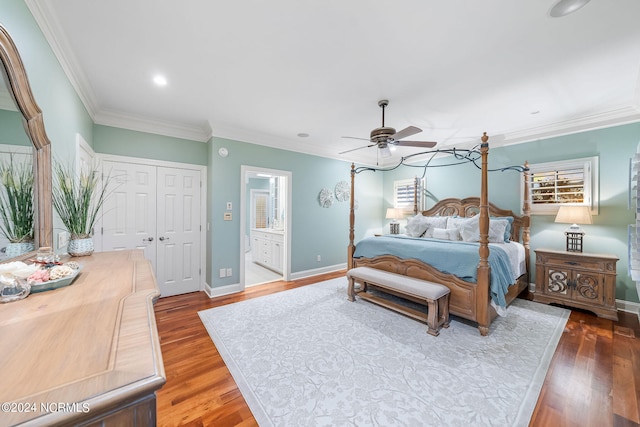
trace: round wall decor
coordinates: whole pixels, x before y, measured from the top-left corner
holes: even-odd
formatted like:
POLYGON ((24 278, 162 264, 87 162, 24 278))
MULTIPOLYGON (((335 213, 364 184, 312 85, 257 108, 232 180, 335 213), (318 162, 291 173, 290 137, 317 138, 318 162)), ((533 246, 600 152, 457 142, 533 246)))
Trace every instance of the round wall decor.
POLYGON ((345 181, 341 181, 336 184, 335 189, 335 194, 336 200, 340 201, 341 202, 349 200, 350 196, 350 185, 345 181))
POLYGON ((321 207, 325 208, 329 208, 333 204, 334 194, 333 196, 333 191, 329 190, 330 189, 323 188, 320 192, 318 196, 318 200, 321 207))

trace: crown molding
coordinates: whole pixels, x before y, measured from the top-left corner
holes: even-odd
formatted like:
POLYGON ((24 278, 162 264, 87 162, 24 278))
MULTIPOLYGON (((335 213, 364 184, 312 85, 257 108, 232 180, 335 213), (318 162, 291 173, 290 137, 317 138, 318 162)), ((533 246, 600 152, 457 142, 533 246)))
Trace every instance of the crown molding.
POLYGON ((640 109, 635 106, 628 106, 592 115, 570 120, 546 124, 505 134, 505 139, 496 146, 503 146, 562 136, 577 133, 637 122, 640 122, 640 109))
POLYGON ((95 114, 94 121, 96 124, 120 128, 165 136, 202 142, 208 142, 211 138, 211 129, 207 121, 202 127, 188 126, 183 124, 175 123, 140 117, 135 117, 130 114, 104 110, 95 114))
POLYGON ((97 110, 98 103, 89 83, 73 53, 66 39, 54 12, 50 7, 48 2, 39 2, 35 0, 25 0, 25 2, 41 30, 63 70, 91 118, 93 119, 97 110))

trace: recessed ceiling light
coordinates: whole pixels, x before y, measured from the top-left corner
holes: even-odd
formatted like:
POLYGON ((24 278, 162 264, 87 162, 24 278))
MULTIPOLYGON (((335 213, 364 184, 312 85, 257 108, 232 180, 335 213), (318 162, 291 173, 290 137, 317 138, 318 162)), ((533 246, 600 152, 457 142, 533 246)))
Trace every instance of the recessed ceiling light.
POLYGON ((167 81, 165 77, 161 75, 157 75, 153 77, 153 82, 158 86, 166 86, 168 82, 167 81))
POLYGON ((298 133, 297 136, 301 138, 304 138, 309 137, 309 134, 307 133, 298 133))
POLYGON ((551 17, 562 17, 570 14, 578 10, 587 4, 591 0, 559 0, 552 8, 549 13, 551 17))

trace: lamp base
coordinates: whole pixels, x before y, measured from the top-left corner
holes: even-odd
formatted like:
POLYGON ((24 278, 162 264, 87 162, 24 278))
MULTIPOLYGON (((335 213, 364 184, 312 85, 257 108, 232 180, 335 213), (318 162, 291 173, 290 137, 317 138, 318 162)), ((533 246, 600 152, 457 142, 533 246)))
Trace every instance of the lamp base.
POLYGON ((565 231, 566 239, 566 252, 583 252, 583 240, 584 232, 579 232, 565 231))
POLYGON ((399 234, 399 223, 390 223, 390 234, 399 234))

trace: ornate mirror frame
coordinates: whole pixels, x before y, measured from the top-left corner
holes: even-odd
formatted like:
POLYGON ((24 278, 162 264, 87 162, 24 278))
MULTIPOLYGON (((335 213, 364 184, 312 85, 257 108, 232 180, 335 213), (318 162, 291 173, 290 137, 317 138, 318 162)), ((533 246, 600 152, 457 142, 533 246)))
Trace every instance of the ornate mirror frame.
MULTIPOLYGON (((30 87, 25 68, 15 44, 6 29, 0 24, 0 59, 4 68, 7 87, 23 117, 23 121, 26 132, 33 144, 34 148, 33 166, 34 170, 34 245, 36 249, 42 246, 52 246, 53 220, 51 196, 52 192, 51 144, 46 134, 41 111, 36 102, 30 87)), ((33 253, 22 254, 18 259, 26 259, 32 257, 33 253)))

